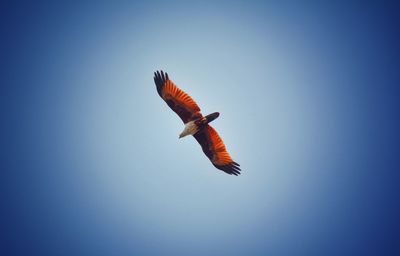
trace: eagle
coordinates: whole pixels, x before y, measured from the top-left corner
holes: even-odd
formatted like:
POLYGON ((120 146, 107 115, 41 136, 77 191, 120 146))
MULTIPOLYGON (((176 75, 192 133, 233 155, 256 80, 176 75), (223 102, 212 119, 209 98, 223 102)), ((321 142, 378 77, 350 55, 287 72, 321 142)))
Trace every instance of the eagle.
POLYGON ((154 74, 154 80, 158 94, 167 104, 182 120, 185 126, 178 138, 182 138, 188 135, 193 135, 193 136, 201 146, 204 153, 215 167, 231 175, 239 175, 241 170, 238 163, 233 161, 225 146, 223 141, 216 131, 209 123, 216 119, 219 115, 218 111, 205 116, 203 116, 199 107, 195 101, 185 92, 176 86, 169 78, 168 73, 161 71, 156 71, 154 74))

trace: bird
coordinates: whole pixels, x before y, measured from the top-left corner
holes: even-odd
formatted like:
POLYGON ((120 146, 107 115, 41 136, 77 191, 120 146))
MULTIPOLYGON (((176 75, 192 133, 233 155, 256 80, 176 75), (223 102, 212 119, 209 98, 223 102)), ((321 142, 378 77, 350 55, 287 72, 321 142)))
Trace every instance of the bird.
POLYGON ((240 165, 233 160, 227 150, 223 141, 217 132, 209 123, 219 117, 219 112, 215 112, 205 116, 202 115, 199 107, 192 97, 177 86, 171 81, 167 73, 162 71, 154 71, 154 80, 158 94, 166 103, 181 119, 185 125, 184 130, 180 133, 179 138, 182 138, 191 135, 195 138, 200 145, 204 153, 216 168, 228 174, 238 176, 241 170, 240 165))

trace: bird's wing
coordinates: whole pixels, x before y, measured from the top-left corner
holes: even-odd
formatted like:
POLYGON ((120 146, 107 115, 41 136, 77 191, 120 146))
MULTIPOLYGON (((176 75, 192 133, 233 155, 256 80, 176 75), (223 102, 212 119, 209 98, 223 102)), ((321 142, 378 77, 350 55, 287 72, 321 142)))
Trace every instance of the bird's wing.
POLYGON ((160 96, 175 113, 177 113, 184 123, 186 123, 197 118, 202 117, 199 106, 197 104, 189 95, 175 85, 169 78, 167 73, 157 71, 154 74, 154 81, 156 85, 157 91, 160 96))
POLYGON ((225 146, 222 140, 214 128, 210 125, 206 125, 205 127, 195 134, 193 135, 198 142, 201 146, 203 151, 213 164, 217 168, 229 174, 238 175, 241 170, 238 163, 234 162, 231 157, 227 151, 225 146))

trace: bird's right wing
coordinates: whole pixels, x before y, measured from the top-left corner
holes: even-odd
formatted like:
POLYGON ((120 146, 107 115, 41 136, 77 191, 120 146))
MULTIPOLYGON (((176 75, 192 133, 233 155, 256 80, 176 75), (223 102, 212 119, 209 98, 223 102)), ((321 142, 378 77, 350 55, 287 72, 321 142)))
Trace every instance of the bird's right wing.
POLYGON ((241 170, 238 163, 234 162, 231 157, 227 151, 225 146, 222 140, 219 135, 213 127, 208 125, 192 136, 194 136, 201 146, 204 153, 210 160, 215 167, 229 174, 239 175, 241 170))
POLYGON ((175 113, 177 113, 184 123, 186 123, 195 119, 203 117, 201 113, 200 114, 200 109, 195 101, 186 93, 175 85, 169 78, 167 73, 157 71, 154 74, 154 79, 157 89, 157 91, 160 96, 175 113))

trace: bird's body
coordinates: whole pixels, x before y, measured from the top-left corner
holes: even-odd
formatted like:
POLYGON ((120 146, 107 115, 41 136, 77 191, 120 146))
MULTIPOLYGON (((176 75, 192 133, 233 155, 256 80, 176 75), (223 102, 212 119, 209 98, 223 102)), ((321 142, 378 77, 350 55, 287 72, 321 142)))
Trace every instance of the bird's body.
POLYGON ((194 135, 199 131, 204 128, 207 124, 216 119, 219 115, 219 113, 217 112, 215 112, 211 114, 206 116, 206 117, 201 116, 194 120, 187 122, 183 131, 180 135, 179 138, 180 138, 184 137, 188 135, 194 135))
POLYGON ((169 78, 167 73, 157 71, 155 73, 154 80, 156 85, 157 91, 160 96, 175 113, 181 118, 185 125, 184 129, 178 138, 181 138, 192 134, 201 146, 203 151, 215 167, 229 174, 238 175, 241 170, 238 164, 232 160, 222 140, 213 127, 208 124, 219 116, 217 112, 204 116, 201 114, 200 109, 194 100, 186 93, 177 87, 169 78))

